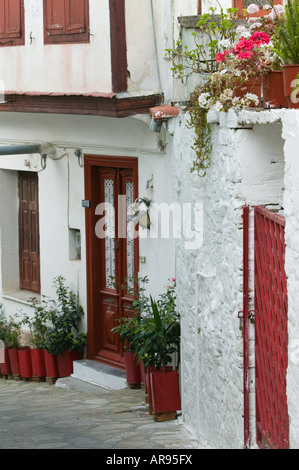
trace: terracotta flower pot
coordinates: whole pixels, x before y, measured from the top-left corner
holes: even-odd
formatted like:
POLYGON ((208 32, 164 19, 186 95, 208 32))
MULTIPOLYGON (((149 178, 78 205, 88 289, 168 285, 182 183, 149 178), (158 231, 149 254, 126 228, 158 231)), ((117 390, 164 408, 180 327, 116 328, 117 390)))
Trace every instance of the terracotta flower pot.
POLYGON ((140 365, 137 363, 133 352, 124 352, 124 358, 126 374, 126 378, 130 388, 140 388, 141 386, 141 382, 140 365))
POLYGON ((175 369, 170 371, 153 371, 151 374, 151 384, 152 394, 153 408, 155 413, 175 412, 182 409, 181 408, 178 373, 175 369))
POLYGON ((42 378, 46 377, 46 370, 45 359, 44 350, 40 349, 31 349, 32 372, 32 376, 42 378))
POLYGON ((20 370, 20 375, 23 379, 24 378, 28 379, 32 377, 32 368, 31 355, 31 351, 29 347, 23 347, 25 348, 20 348, 18 351, 18 355, 20 370))
POLYGON ((53 355, 44 350, 44 356, 46 372, 46 377, 49 378, 57 378, 59 375, 58 370, 57 359, 56 355, 53 355))
POLYGON ((284 89, 283 72, 282 70, 278 71, 272 71, 266 74, 263 78, 262 88, 263 90, 263 104, 264 108, 277 108, 288 107, 288 103, 284 93, 284 89))
POLYGON ((77 360, 82 359, 83 355, 83 353, 79 351, 75 350, 70 351, 66 350, 65 350, 64 354, 58 354, 57 357, 57 363, 58 367, 59 377, 66 377, 70 376, 73 372, 73 361, 77 360))
POLYGON ((283 68, 284 93, 286 97, 289 109, 290 108, 299 108, 299 86, 298 88, 298 92, 293 92, 293 89, 295 85, 294 81, 296 80, 296 77, 299 73, 299 64, 295 64, 293 65, 284 65, 283 68))
POLYGON ((261 97, 262 85, 262 81, 261 77, 252 78, 254 77, 250 78, 245 82, 244 83, 240 83, 236 89, 234 91, 234 96, 239 97, 243 97, 248 93, 254 94, 258 96, 259 100, 259 107, 261 104, 261 97))

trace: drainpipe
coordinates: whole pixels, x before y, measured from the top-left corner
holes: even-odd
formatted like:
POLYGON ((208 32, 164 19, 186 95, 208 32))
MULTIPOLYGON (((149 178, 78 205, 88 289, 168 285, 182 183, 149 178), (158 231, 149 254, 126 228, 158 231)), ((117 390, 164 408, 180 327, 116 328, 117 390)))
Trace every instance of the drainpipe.
POLYGON ((0 156, 22 155, 25 154, 41 154, 41 166, 43 170, 46 168, 46 157, 48 156, 54 160, 56 155, 56 150, 54 146, 47 142, 45 143, 32 144, 24 145, 0 146, 0 156))
POLYGON ((36 153, 41 154, 46 154, 53 153, 53 148, 51 144, 45 143, 41 144, 32 144, 26 145, 4 146, 0 146, 0 156, 7 155, 28 154, 36 153))

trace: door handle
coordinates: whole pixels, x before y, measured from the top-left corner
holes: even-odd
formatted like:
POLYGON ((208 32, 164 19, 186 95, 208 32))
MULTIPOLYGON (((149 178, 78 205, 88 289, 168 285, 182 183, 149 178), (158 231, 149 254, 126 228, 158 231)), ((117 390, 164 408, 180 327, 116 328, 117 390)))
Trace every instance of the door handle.
POLYGON ((104 299, 105 304, 106 303, 113 304, 116 302, 112 299, 104 299))
POLYGON ((116 250, 119 251, 119 240, 116 240, 116 250))

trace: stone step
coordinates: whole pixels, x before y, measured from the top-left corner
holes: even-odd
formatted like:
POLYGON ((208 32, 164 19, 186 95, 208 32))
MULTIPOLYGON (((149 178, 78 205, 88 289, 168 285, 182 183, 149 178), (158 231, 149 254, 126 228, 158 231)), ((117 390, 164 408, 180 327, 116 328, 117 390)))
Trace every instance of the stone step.
POLYGON ((89 383, 93 385, 97 385, 103 388, 110 390, 118 390, 123 389, 128 387, 126 379, 126 375, 123 370, 117 369, 101 363, 86 359, 74 361, 73 366, 73 372, 72 377, 76 378, 89 383))

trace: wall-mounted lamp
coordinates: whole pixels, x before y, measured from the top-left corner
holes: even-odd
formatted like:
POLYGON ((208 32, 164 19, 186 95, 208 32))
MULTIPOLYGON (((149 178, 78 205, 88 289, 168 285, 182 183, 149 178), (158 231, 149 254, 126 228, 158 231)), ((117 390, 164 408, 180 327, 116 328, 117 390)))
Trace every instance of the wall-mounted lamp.
POLYGON ((79 166, 82 168, 84 167, 84 162, 83 153, 81 149, 78 148, 74 150, 74 155, 77 157, 79 166))
POLYGON ((149 211, 150 206, 151 202, 149 199, 145 198, 138 198, 131 207, 131 218, 130 220, 136 223, 141 227, 150 230, 150 224, 151 226, 149 211))

